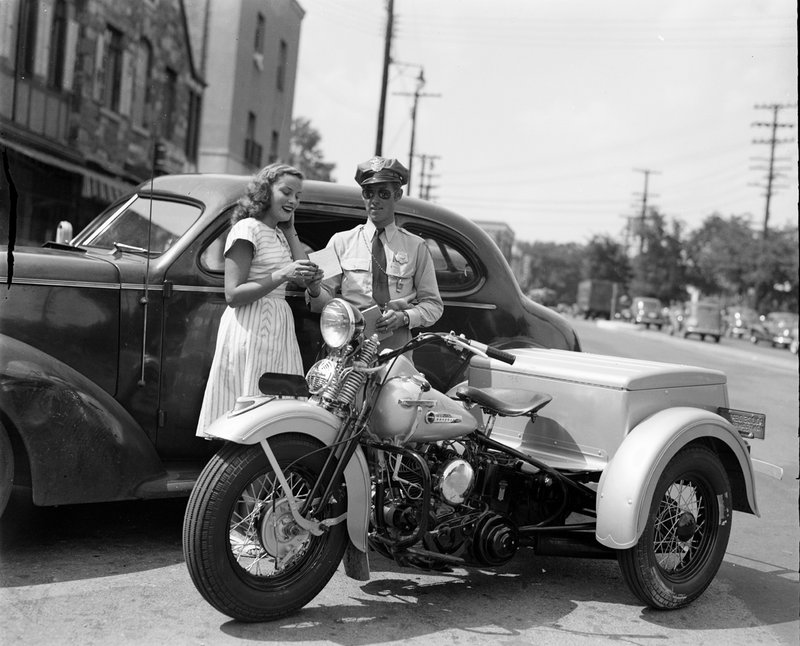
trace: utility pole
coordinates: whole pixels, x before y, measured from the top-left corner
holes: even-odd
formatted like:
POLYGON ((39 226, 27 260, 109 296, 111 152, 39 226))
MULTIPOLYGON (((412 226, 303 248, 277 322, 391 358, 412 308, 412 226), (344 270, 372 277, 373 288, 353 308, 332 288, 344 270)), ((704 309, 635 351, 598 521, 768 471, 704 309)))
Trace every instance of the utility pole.
POLYGON ((417 86, 413 94, 409 93, 394 93, 397 95, 414 96, 411 114, 412 121, 408 169, 409 171, 409 178, 407 188, 409 196, 411 193, 412 175, 414 154, 416 123, 416 116, 419 97, 437 97, 442 95, 436 94, 432 94, 422 93, 421 91, 425 84, 424 71, 421 65, 417 81, 417 86))
POLYGON ((421 161, 420 178, 420 185, 418 191, 418 196, 423 199, 430 199, 430 191, 432 187, 430 183, 430 180, 433 175, 432 171, 434 166, 434 161, 440 158, 439 156, 421 154, 416 156, 419 157, 421 161), (429 170, 426 168, 429 163, 429 170))
MULTIPOLYGON (((776 171, 775 162, 785 160, 776 160, 775 151, 777 144, 794 142, 794 139, 777 139, 777 128, 790 128, 794 125, 778 122, 778 114, 779 110, 792 107, 797 105, 766 104, 753 106, 757 109, 770 109, 773 114, 771 122, 755 122, 750 125, 754 127, 766 127, 771 129, 771 137, 767 139, 754 139, 752 143, 757 144, 770 144, 770 151, 766 179, 765 195, 766 199, 763 226, 763 240, 767 239, 771 199, 774 189, 779 188, 774 185, 774 179, 784 174, 776 171)), ((762 168, 755 168, 762 171, 762 168)))
POLYGON ((387 17, 384 52, 381 89, 377 129, 377 135, 375 153, 376 156, 382 156, 382 151, 383 137, 388 79, 389 66, 391 62, 391 43, 393 31, 393 0, 387 0, 387 17))
POLYGON ((649 176, 652 174, 659 174, 659 172, 649 169, 634 169, 634 171, 644 173, 644 190, 642 196, 641 210, 639 217, 639 255, 642 255, 644 248, 644 239, 645 223, 647 215, 648 190, 649 180, 649 176))

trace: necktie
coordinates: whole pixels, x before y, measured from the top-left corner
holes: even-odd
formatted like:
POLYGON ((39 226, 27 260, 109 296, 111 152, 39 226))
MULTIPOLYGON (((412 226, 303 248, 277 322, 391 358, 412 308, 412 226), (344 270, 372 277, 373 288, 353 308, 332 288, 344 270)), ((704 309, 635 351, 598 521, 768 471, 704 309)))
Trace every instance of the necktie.
POLYGON ((378 305, 383 308, 389 300, 389 295, 388 280, 386 272, 386 257, 383 245, 379 239, 379 231, 376 231, 372 243, 372 288, 373 298, 378 305))

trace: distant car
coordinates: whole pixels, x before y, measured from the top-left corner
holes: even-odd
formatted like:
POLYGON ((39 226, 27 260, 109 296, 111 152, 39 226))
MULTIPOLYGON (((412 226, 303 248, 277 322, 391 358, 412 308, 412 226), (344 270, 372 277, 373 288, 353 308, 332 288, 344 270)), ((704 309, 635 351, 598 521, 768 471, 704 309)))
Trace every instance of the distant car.
POLYGON ((750 325, 749 338, 751 343, 756 344, 763 341, 769 343, 774 347, 781 347, 790 348, 793 340, 797 338, 798 320, 798 314, 786 312, 771 312, 758 318, 759 320, 750 325))
POLYGON ((756 311, 750 308, 742 307, 733 307, 728 309, 726 324, 726 335, 731 338, 748 338, 750 328, 758 319, 758 315, 756 311))
POLYGON ((708 336, 718 343, 724 331, 724 323, 720 304, 713 301, 694 301, 685 303, 683 307, 674 309, 670 316, 670 322, 668 326, 670 335, 679 335, 685 338, 694 335, 705 341, 708 336))
MULTIPOLYGON (((104 211, 68 244, 48 243, 42 247, 15 247, 10 264, 8 250, 0 246, 0 278, 4 285, 0 317, 0 515, 14 484, 29 488, 37 506, 188 495, 202 466, 218 447, 195 436, 195 427, 213 353, 219 319, 225 307, 223 249, 234 204, 245 191, 249 176, 199 175, 167 175, 145 183, 104 211)), ((428 202, 407 197, 397 204, 397 223, 424 238, 430 248, 445 310, 433 330, 454 331, 500 348, 536 347, 580 351, 576 333, 563 317, 523 296, 506 260, 487 234, 470 220, 428 202)), ((334 232, 349 229, 366 219, 359 188, 307 180, 295 220, 300 239, 310 251, 323 248, 334 232)), ((302 291, 291 285, 286 289, 306 370, 320 347, 319 316, 306 307, 302 291)), ((417 352, 413 357, 434 388, 445 390, 467 370, 464 362, 454 355, 417 352)))
POLYGON ((662 304, 659 299, 648 297, 634 297, 632 300, 631 309, 632 319, 633 323, 644 325, 648 330, 651 325, 660 330, 665 322, 662 304))

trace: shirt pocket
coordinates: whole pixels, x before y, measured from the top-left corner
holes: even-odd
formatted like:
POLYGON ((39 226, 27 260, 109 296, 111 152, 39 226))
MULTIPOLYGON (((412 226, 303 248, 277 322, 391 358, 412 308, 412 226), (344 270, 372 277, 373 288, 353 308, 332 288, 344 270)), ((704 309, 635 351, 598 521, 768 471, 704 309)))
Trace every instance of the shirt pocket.
POLYGON ((343 271, 342 286, 342 292, 345 294, 355 291, 365 294, 371 294, 371 259, 357 258, 342 258, 340 262, 343 271))

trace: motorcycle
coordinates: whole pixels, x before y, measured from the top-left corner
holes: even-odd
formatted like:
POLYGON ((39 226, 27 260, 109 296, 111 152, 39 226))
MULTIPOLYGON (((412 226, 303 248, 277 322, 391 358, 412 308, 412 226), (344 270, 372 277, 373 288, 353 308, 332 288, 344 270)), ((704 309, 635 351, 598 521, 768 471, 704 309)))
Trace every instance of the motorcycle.
POLYGON ((646 605, 660 609, 682 608, 700 596, 714 578, 727 548, 733 509, 757 514, 753 468, 745 438, 764 438, 765 415, 728 408, 725 375, 713 370, 565 351, 528 348, 503 351, 453 333, 422 332, 400 349, 379 351, 377 335, 367 334, 361 313, 339 298, 326 305, 319 320, 327 352, 304 376, 265 374, 260 381, 261 396, 239 398, 234 410, 207 430, 225 443, 203 470, 188 500, 183 529, 183 553, 193 583, 209 604, 228 616, 246 622, 271 621, 296 611, 315 598, 343 561, 345 574, 358 580, 368 580, 370 550, 405 566, 433 570, 457 567, 498 568, 526 547, 538 554, 617 559, 628 588, 646 605), (411 354, 434 346, 456 355, 466 378, 446 392, 435 390, 413 363, 411 354))

